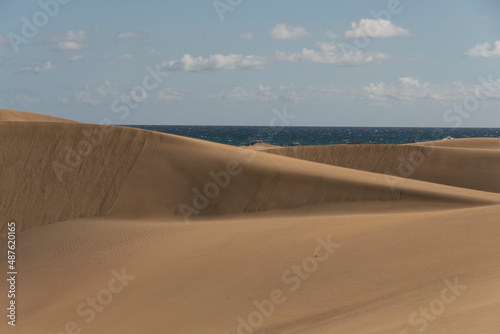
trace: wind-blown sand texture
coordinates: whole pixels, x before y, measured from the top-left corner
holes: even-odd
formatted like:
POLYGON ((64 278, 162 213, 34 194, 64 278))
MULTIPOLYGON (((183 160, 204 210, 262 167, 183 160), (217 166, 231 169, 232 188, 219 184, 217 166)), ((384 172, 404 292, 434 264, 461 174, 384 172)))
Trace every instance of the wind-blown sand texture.
MULTIPOLYGON (((1 268, 7 268, 7 222, 17 222, 17 327, 7 325, 8 318, 2 314, 0 323, 1 333, 175 333, 372 333, 500 333, 500 139, 464 139, 402 145, 348 145, 254 149, 235 147, 130 128, 84 124, 23 112, 0 110, 0 239, 1 268), (196 191, 211 195, 204 202, 196 191)), ((6 306, 7 284, 1 283, 0 300, 6 306)))

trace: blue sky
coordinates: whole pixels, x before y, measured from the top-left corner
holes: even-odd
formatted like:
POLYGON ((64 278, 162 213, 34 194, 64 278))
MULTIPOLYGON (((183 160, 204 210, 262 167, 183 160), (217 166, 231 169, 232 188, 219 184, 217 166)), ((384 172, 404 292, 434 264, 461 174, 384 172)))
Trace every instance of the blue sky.
POLYGON ((273 110, 286 108, 291 126, 309 125, 328 126, 433 126, 500 127, 500 2, 494 0, 458 1, 407 0, 363 1, 316 1, 210 0, 204 1, 54 0, 0 2, 0 108, 23 110, 93 123, 108 119, 115 124, 268 125, 274 114, 273 110), (149 72, 156 72, 157 81, 149 72))

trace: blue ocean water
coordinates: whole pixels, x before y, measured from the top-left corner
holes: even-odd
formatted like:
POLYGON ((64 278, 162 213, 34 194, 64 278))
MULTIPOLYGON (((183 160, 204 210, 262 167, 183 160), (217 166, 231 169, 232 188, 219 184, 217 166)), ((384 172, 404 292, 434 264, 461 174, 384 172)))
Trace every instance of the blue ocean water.
POLYGON ((345 144, 351 142, 388 144, 400 144, 444 139, 448 137, 455 138, 488 137, 500 138, 500 128, 413 128, 403 127, 399 128, 393 127, 276 127, 254 126, 181 126, 159 125, 126 125, 126 126, 199 139, 236 146, 246 145, 254 141, 262 141, 266 143, 283 146, 302 145, 318 145, 345 144))

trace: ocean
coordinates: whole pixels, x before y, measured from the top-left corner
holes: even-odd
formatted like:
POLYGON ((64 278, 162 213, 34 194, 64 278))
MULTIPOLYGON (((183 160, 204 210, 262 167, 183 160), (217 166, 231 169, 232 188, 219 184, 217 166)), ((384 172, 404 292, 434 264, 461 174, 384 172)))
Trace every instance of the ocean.
POLYGON ((436 140, 451 138, 487 137, 500 138, 500 128, 436 128, 384 127, 276 127, 254 126, 182 126, 160 125, 123 125, 130 127, 178 135, 236 146, 246 145, 258 141, 281 146, 346 144, 351 142, 389 144, 398 144, 436 140))

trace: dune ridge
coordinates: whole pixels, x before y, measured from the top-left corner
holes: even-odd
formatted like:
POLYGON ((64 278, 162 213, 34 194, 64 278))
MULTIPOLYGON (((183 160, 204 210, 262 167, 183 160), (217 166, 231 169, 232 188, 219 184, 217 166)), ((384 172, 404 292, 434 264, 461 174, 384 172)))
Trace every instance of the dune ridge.
MULTIPOLYGON (((110 215, 142 217, 151 216, 180 216, 178 208, 180 204, 190 205, 197 196, 193 190, 197 188, 202 194, 204 186, 216 183, 209 173, 218 173, 226 170, 227 161, 236 161, 242 172, 232 178, 230 184, 203 208, 198 216, 218 216, 284 209, 291 209, 311 205, 330 204, 335 212, 335 205, 348 202, 419 201, 441 203, 445 206, 457 203, 461 205, 486 205, 499 203, 499 195, 454 188, 398 177, 388 177, 375 173, 333 166, 321 165, 302 160, 294 161, 287 157, 272 156, 266 153, 251 151, 218 144, 177 137, 162 136, 158 145, 145 150, 124 184, 115 206, 110 215), (138 199, 136 193, 144 194, 138 199), (206 161, 201 166, 197 161, 206 161)), ((373 165, 371 158, 367 164, 373 165)))
MULTIPOLYGON (((352 145, 256 149, 233 147, 199 140, 129 128, 43 120, 22 112, 0 110, 0 218, 0 233, 4 233, 7 220, 17 222, 18 290, 16 327, 7 326, 7 317, 0 317, 2 333, 63 333, 68 331, 99 334, 122 333, 232 334, 237 333, 302 333, 404 334, 421 332, 441 334, 497 333, 500 328, 500 278, 500 196, 497 173, 500 169, 500 152, 497 139, 469 139, 407 145, 352 145), (401 175, 399 158, 407 160, 422 155, 426 158, 407 175, 401 175), (270 302, 279 289, 280 302, 270 302)), ((7 242, 0 239, 0 253, 7 254, 7 242)), ((0 296, 7 296, 7 285, 0 284, 0 296)), ((7 268, 6 257, 0 257, 0 266, 7 268)))
POLYGON ((320 163, 395 176, 471 189, 500 193, 500 180, 497 176, 500 162, 500 140, 492 138, 475 138, 469 139, 446 140, 419 144, 403 145, 344 145, 291 147, 265 150, 269 153, 320 163), (476 177, 469 177, 472 173, 476 177))
POLYGON ((40 114, 22 111, 13 110, 5 109, 0 109, 0 121, 17 121, 22 122, 26 121, 39 122, 66 122, 77 123, 71 120, 57 117, 40 114))
MULTIPOLYGON (((447 188, 436 184, 421 183, 400 177, 389 177, 375 173, 379 154, 387 155, 386 161, 393 161, 388 149, 399 153, 398 147, 382 146, 367 152, 363 146, 356 148, 359 154, 341 155, 338 151, 326 156, 320 149, 312 151, 316 157, 334 157, 347 162, 346 167, 319 165, 300 160, 295 162, 289 158, 186 138, 129 128, 71 123, 47 123, 41 128, 37 122, 24 121, 13 126, 13 122, 0 122, 0 135, 6 149, 2 150, 2 171, 5 191, 0 196, 1 214, 9 220, 16 217, 22 221, 21 230, 63 220, 107 215, 125 217, 169 217, 173 219, 212 217, 275 210, 293 209, 313 205, 331 205, 334 212, 341 203, 357 203, 393 201, 419 201, 441 203, 445 206, 458 204, 487 205, 498 202, 498 196, 477 192, 473 194, 464 190, 447 188), (218 195, 212 200, 205 196, 207 204, 201 209, 195 209, 196 189, 205 194, 204 187, 218 184, 210 174, 226 173, 228 161, 233 161, 239 173, 233 176, 226 187, 217 186, 218 195), (363 169, 359 163, 365 163, 365 171, 371 167, 370 172, 355 170, 353 166, 363 169), (179 205, 185 205, 192 214, 186 215, 179 205), (352 157, 363 156, 357 166, 352 157)), ((478 190, 488 190, 497 183, 491 181, 483 183, 489 186, 478 190)), ((293 152, 306 152, 309 148, 294 148, 293 152)), ((452 186, 461 178, 452 175, 452 186)), ((433 174, 424 170, 426 177, 433 174)), ((408 151, 416 148, 402 147, 408 151)), ((0 233, 5 233, 5 224, 0 233)))

